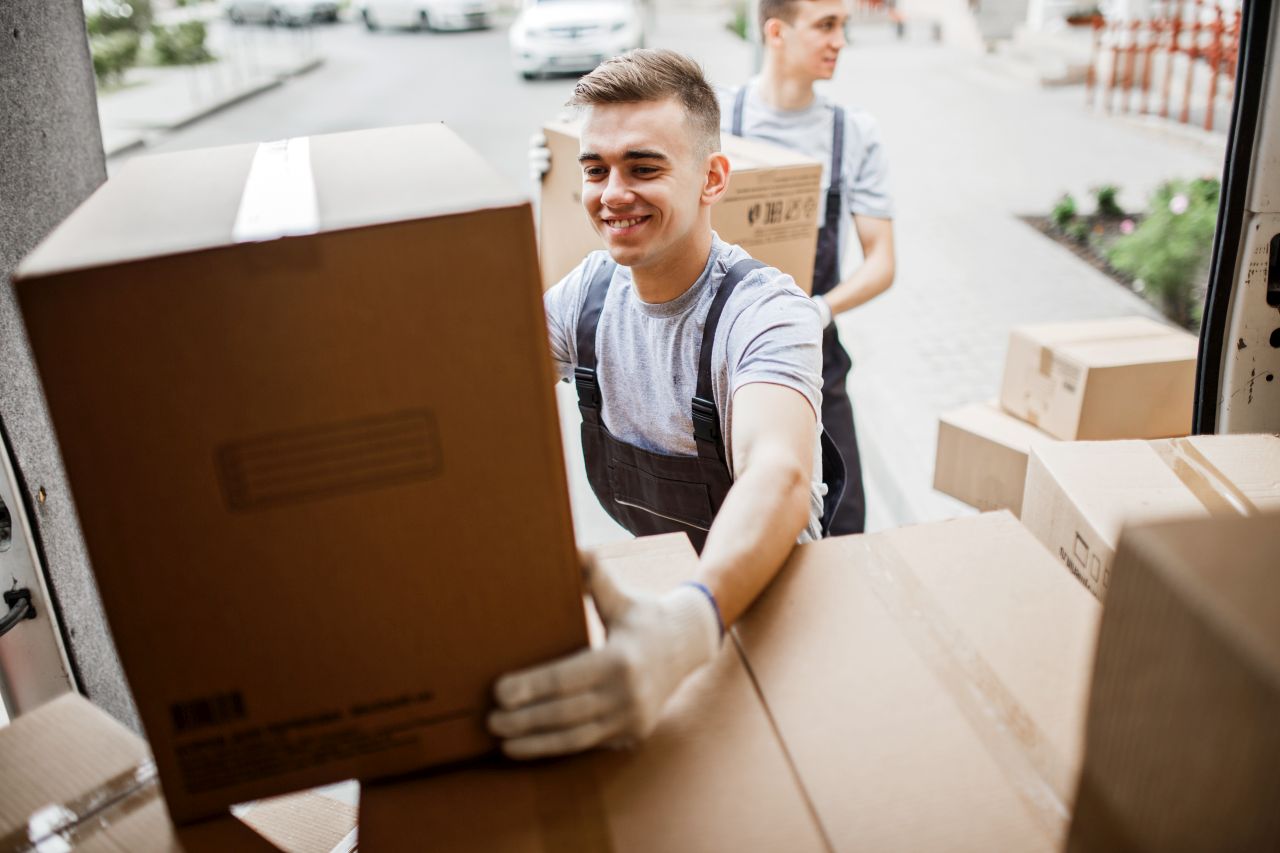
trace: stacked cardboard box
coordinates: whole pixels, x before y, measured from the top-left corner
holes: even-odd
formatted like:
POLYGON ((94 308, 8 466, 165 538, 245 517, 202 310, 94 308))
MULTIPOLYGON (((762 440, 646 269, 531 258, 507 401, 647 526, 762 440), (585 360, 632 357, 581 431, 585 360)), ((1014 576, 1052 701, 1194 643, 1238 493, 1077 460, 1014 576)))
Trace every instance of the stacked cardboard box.
MULTIPOLYGON (((1086 693, 1100 607, 1007 512, 865 536, 842 537, 798 547, 781 574, 741 622, 715 662, 683 685, 652 738, 631 752, 600 751, 555 762, 487 767, 364 786, 361 801, 361 839, 375 850, 418 850, 427 838, 442 849, 532 851, 556 849, 641 850, 805 850, 810 849, 1055 850, 1064 837, 1081 754, 1086 693)), ((693 553, 681 542, 682 558, 641 540, 616 546, 608 554, 632 585, 673 583, 693 571, 693 553)))
MULTIPOLYGON (((821 195, 821 163, 774 145, 727 135, 722 136, 723 150, 732 164, 728 191, 712 209, 712 226, 724 241, 742 246, 750 255, 792 276, 804 292, 811 291, 821 195)), ((583 178, 577 159, 579 152, 579 124, 553 121, 543 128, 551 154, 551 167, 542 184, 540 216, 540 245, 544 288, 550 288, 578 265, 588 253, 604 247, 583 209, 581 194, 583 178)))
POLYGON ((1101 628, 1088 715, 1085 762, 1067 849, 1073 851, 1280 850, 1280 728, 1280 574, 1280 514, 1243 518, 1189 518, 1126 529, 1119 543, 1111 588, 1101 628))
POLYGON ((1143 441, 1085 442, 1036 445, 1028 467, 1022 522, 1100 599, 1107 596, 1120 531, 1125 524, 1171 517, 1247 516, 1271 509, 1280 509, 1280 438, 1269 435, 1226 435, 1143 441))
POLYGON ((422 125, 165 155, 130 160, 19 267, 17 291, 108 619, 176 820, 219 814, 227 805, 351 778, 396 773, 484 753, 495 745, 482 724, 496 676, 582 647, 586 631, 542 306, 531 207, 442 125, 422 125))
POLYGON ((1011 332, 999 403, 970 405, 943 414, 939 424, 934 487, 982 510, 1004 508, 1021 513, 1028 454, 1032 446, 1060 440, 1144 439, 1186 435, 1190 429, 1198 340, 1191 334, 1142 317, 1021 326, 1011 332))
POLYGON ((222 853, 226 851, 316 853, 354 849, 355 815, 353 807, 315 792, 239 808, 240 820, 227 816, 176 830, 166 813, 146 743, 78 695, 67 693, 0 729, 0 850, 43 850, 128 851, 132 853, 222 853))

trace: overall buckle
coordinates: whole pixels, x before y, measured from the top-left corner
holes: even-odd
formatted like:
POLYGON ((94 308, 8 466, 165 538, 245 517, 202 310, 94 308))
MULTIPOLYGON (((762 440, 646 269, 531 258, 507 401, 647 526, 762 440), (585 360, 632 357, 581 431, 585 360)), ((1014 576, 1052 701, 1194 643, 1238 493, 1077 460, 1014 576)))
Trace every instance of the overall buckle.
POLYGON ((720 444, 721 440, 721 434, 717 407, 714 402, 695 396, 692 400, 692 416, 695 438, 720 444))
POLYGON ((584 406, 596 409, 600 409, 602 405, 602 397, 598 383, 595 369, 580 366, 575 368, 575 382, 580 406, 584 406))

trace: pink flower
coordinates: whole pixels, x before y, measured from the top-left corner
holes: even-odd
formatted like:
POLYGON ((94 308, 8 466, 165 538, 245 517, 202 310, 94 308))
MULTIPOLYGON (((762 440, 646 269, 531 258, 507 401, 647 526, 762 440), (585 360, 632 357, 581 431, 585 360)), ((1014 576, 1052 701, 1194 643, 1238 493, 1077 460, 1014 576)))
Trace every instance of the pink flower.
POLYGON ((1122 234, 1127 235, 1132 234, 1135 229, 1135 224, 1133 220, 1126 218, 1120 224, 1119 229, 1122 234))
POLYGON ((1176 215, 1181 215, 1189 208, 1189 198, 1184 194, 1179 193, 1175 195, 1170 199, 1169 206, 1170 212, 1176 215))

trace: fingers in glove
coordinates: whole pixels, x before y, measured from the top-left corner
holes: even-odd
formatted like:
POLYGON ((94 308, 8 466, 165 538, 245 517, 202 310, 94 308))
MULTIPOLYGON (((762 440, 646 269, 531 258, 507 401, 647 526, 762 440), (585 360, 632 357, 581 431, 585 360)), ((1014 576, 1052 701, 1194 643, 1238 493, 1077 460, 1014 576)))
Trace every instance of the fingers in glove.
POLYGON ((616 713, 609 716, 555 732, 543 733, 505 740, 502 745, 503 750, 509 757, 517 759, 531 759, 579 752, 616 739, 627 730, 629 717, 623 713, 616 713))
POLYGON ((530 705, 585 692, 605 684, 616 677, 620 664, 618 656, 605 649, 586 649, 553 662, 502 676, 495 685, 494 692, 496 701, 502 710, 510 711, 530 705))
POLYGON ((503 738, 519 738, 534 734, 561 731, 609 716, 620 710, 623 704, 621 695, 615 690, 592 690, 563 698, 528 706, 512 711, 495 710, 488 718, 489 731, 496 736, 503 738))

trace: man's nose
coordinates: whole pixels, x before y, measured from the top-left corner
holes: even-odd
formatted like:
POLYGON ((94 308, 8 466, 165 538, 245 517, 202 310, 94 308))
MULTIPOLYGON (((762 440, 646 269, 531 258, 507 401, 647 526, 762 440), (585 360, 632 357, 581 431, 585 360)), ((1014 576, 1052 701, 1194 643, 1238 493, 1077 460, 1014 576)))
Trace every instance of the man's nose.
POLYGON ((603 204, 610 207, 624 206, 630 204, 634 198, 626 176, 617 169, 610 171, 605 183, 601 198, 603 204))

